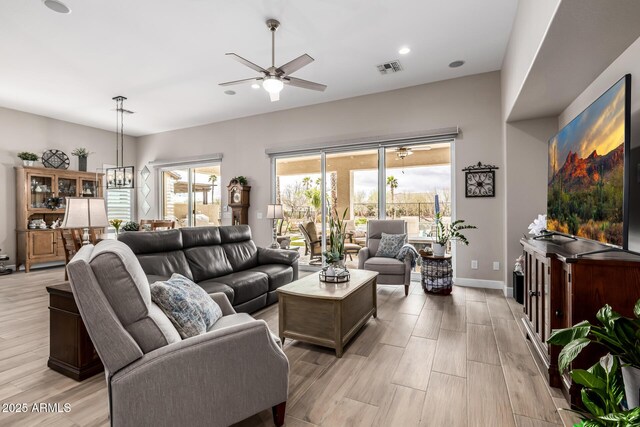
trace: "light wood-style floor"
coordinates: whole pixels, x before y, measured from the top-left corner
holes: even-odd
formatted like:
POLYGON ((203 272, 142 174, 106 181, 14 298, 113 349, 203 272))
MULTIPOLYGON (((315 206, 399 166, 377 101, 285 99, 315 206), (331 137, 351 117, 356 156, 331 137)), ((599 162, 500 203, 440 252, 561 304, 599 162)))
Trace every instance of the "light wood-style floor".
MULTIPOLYGON (((514 300, 504 298, 499 291, 455 287, 452 296, 426 296, 416 282, 406 298, 401 287, 378 286, 378 318, 370 320, 347 348, 343 358, 337 359, 332 351, 288 340, 284 349, 290 361, 290 394, 287 406, 286 426, 479 426, 486 427, 517 426, 522 427, 571 425, 574 420, 568 412, 555 410, 567 405, 558 390, 550 390, 546 385, 532 356, 517 321, 522 309, 514 300)), ((47 368, 49 330, 48 295, 44 287, 63 279, 63 270, 58 268, 0 277, 0 403, 71 403, 71 411, 67 413, 39 414, 0 414, 0 426, 20 425, 99 426, 108 425, 107 393, 103 374, 79 383, 47 368)), ((270 411, 265 411, 237 424, 241 426, 272 426, 270 411)), ((272 306, 254 315, 267 321, 277 334, 277 306, 272 306)))

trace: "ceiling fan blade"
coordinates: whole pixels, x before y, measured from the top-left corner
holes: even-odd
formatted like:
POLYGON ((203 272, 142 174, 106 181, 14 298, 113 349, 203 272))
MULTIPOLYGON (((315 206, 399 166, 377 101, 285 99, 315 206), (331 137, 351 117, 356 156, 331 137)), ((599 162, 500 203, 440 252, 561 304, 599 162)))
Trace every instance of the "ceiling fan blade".
POLYGON ((239 84, 246 83, 254 81, 257 81, 264 80, 260 77, 255 78, 255 77, 253 78, 243 79, 239 80, 226 82, 222 83, 219 83, 220 86, 229 86, 239 84))
POLYGON ((268 93, 270 94, 270 98, 271 102, 279 101, 279 92, 275 93, 268 93))
POLYGON ((307 54, 303 54, 297 58, 283 65, 276 70, 284 75, 288 75, 298 70, 314 61, 312 57, 307 54))
POLYGON ((282 80, 286 83, 292 86, 308 89, 319 91, 324 91, 328 86, 321 84, 301 79, 292 77, 284 77, 282 80))
POLYGON ((240 56, 234 53, 226 53, 227 56, 229 56, 244 65, 256 71, 268 74, 268 71, 263 68, 240 56))

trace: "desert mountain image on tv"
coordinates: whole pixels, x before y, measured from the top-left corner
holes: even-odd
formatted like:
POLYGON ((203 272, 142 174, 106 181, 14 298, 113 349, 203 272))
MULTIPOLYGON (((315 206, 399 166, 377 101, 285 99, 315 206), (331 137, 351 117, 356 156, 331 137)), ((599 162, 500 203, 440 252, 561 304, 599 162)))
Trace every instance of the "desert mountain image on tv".
POLYGON ((617 83, 550 140, 549 147, 549 164, 547 229, 619 246, 623 246, 623 215, 625 123, 625 78, 617 83))

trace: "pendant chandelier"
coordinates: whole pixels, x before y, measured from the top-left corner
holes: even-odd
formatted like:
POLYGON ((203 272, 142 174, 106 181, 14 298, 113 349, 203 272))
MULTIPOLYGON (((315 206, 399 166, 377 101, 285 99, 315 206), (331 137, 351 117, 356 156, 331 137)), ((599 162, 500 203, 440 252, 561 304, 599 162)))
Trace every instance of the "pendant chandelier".
POLYGON ((124 142, 123 121, 124 113, 123 102, 128 98, 121 96, 117 96, 112 99, 116 101, 116 168, 106 168, 107 189, 130 189, 134 188, 134 166, 124 166, 124 142))

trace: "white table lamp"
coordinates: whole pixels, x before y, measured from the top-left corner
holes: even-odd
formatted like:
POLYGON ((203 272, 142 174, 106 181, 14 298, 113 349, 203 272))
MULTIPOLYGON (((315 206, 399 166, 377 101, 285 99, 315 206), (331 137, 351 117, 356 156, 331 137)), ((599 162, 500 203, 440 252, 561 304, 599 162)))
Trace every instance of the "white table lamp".
POLYGON ((277 240, 277 234, 276 225, 278 219, 284 219, 283 207, 282 204, 269 204, 267 209, 267 213, 266 218, 273 220, 273 239, 272 243, 270 247, 274 249, 281 248, 277 240))
POLYGON ((66 209, 64 219, 61 228, 83 228, 82 245, 89 244, 89 228, 94 227, 108 227, 108 221, 105 202, 106 201, 102 198, 66 197, 66 209))

